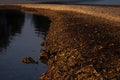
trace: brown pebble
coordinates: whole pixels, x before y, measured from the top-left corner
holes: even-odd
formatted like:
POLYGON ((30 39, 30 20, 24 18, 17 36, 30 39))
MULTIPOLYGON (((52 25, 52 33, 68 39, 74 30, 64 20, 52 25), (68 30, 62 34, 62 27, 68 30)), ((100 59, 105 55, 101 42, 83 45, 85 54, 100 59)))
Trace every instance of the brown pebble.
POLYGON ((43 42, 40 43, 41 46, 45 46, 45 43, 43 42))

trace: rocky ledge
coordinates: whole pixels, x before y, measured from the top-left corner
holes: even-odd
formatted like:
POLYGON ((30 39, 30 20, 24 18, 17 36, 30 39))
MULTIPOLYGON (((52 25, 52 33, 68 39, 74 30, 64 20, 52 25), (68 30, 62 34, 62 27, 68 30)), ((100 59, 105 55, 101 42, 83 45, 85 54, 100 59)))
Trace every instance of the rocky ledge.
POLYGON ((49 67, 49 70, 40 77, 39 80, 119 80, 120 76, 120 23, 102 18, 89 15, 83 14, 67 11, 52 11, 52 14, 49 10, 50 15, 46 14, 51 18, 52 22, 45 40, 44 44, 46 48, 46 50, 41 51, 42 55, 41 57, 43 62, 48 62, 46 63, 49 67))

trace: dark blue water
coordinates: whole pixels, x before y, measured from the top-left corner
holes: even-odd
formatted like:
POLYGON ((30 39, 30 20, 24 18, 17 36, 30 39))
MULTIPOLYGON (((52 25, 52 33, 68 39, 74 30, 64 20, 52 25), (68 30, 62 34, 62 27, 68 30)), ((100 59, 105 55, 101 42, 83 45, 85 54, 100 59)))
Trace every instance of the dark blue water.
POLYGON ((52 3, 65 4, 103 4, 116 5, 120 5, 120 0, 0 0, 0 3, 44 3, 42 2, 48 3, 52 3))
POLYGON ((40 49, 44 49, 44 47, 40 46, 40 42, 44 41, 44 38, 46 33, 49 26, 50 25, 46 22, 50 20, 48 20, 42 16, 40 16, 28 14, 21 13, 17 11, 7 10, 0 10, 0 80, 37 80, 38 77, 49 68, 44 64, 39 61, 39 63, 37 64, 25 64, 21 62, 21 59, 27 56, 29 56, 33 58, 33 59, 37 61, 39 59, 40 53, 40 49))
POLYGON ((74 4, 102 4, 115 5, 120 5, 120 0, 78 0, 71 2, 74 4))

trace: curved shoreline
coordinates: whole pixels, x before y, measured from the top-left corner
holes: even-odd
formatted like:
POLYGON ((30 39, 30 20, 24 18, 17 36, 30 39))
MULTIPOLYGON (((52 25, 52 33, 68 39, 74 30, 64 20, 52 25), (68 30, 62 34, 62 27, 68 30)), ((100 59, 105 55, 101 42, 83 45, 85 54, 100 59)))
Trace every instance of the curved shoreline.
MULTIPOLYGON (((120 6, 105 5, 67 5, 61 4, 63 5, 59 4, 10 4, 9 6, 20 7, 21 8, 25 8, 40 9, 47 9, 51 10, 66 11, 71 11, 84 14, 90 15, 103 18, 114 21, 120 22, 120 17, 119 19, 120 13, 119 14, 120 8, 119 9, 120 6)), ((4 7, 4 4, 1 4, 1 7, 3 5, 4 7)))
POLYGON ((95 6, 85 5, 87 6, 83 5, 59 5, 53 4, 55 5, 51 4, 53 5, 47 4, 38 4, 32 5, 34 4, 30 5, 32 4, 23 5, 19 4, 23 7, 30 8, 37 8, 48 9, 52 10, 65 11, 71 11, 84 14, 90 15, 103 18, 114 21, 116 21, 120 22, 120 17, 119 19, 120 14, 120 12, 119 14, 120 8, 118 7, 114 7, 108 6, 104 7, 106 6, 101 7, 103 6, 95 6), (115 13, 116 12, 118 13, 115 13))
POLYGON ((38 5, 28 4, 20 4, 18 5, 11 5, 15 8, 18 7, 18 11, 19 10, 40 15, 48 16, 51 20, 52 21, 45 41, 46 53, 42 56, 49 57, 46 59, 48 59, 47 63, 49 67, 49 70, 40 77, 39 80, 70 80, 68 79, 77 80, 91 80, 89 79, 95 80, 99 80, 114 79, 119 80, 120 76, 119 77, 120 67, 120 47, 119 49, 120 43, 120 7, 115 7, 89 6, 78 6, 52 5, 46 5, 42 4, 38 5))

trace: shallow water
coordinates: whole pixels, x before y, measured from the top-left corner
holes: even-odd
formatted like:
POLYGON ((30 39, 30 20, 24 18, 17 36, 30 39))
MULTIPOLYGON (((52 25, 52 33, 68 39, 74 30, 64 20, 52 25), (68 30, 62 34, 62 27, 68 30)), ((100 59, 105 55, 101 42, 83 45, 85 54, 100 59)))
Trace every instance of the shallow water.
POLYGON ((44 72, 48 69, 47 65, 44 64, 39 61, 39 63, 37 64, 25 64, 21 62, 21 59, 27 56, 29 56, 33 58, 33 59, 37 61, 39 59, 40 53, 40 49, 44 49, 44 47, 40 46, 40 42, 44 41, 44 38, 48 28, 49 24, 45 22, 49 21, 47 20, 42 16, 40 16, 34 15, 21 13, 17 11, 7 10, 0 10, 0 80, 35 80, 44 72), (45 23, 47 24, 44 24, 45 23))

